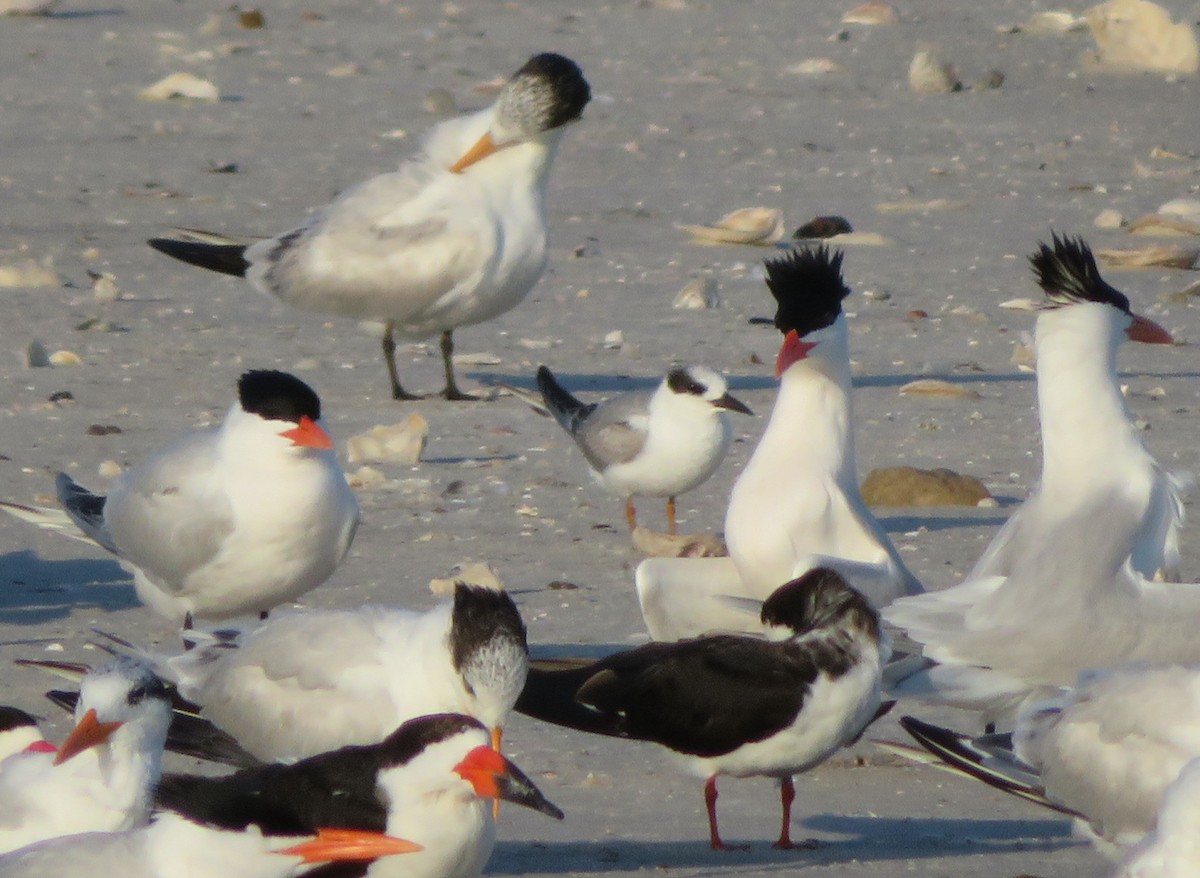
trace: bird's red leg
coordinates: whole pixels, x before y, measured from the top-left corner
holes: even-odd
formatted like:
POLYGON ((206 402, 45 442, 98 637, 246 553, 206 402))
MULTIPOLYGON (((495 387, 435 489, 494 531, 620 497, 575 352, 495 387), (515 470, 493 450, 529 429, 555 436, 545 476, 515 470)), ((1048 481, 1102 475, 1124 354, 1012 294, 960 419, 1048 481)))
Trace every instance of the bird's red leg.
POLYGON ((636 514, 634 504, 632 497, 628 497, 626 501, 626 514, 630 532, 633 532, 636 528, 636 514))
POLYGON ((720 839, 716 811, 716 804, 718 796, 716 784, 716 776, 714 775, 707 780, 705 786, 705 799, 708 816, 710 833, 710 848, 715 851, 748 850, 749 845, 731 846, 727 845, 720 839))
POLYGON ((677 534, 676 513, 676 501, 674 496, 669 496, 667 503, 668 533, 673 536, 677 534))
POLYGON ((773 848, 780 850, 792 850, 795 846, 790 838, 791 807, 795 797, 794 783, 790 775, 781 779, 780 790, 782 817, 781 833, 778 840, 773 844, 773 848))

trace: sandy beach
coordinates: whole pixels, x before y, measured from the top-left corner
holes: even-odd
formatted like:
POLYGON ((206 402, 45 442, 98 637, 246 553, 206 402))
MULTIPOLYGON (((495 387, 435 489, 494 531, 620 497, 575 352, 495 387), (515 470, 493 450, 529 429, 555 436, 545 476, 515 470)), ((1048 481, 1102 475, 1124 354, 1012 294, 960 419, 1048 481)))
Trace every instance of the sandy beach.
MULTIPOLYGON (((564 138, 549 185, 551 266, 522 305, 500 318, 456 333, 465 390, 502 382, 530 386, 541 362, 587 400, 656 384, 671 365, 699 362, 721 371, 758 418, 736 417, 737 441, 711 481, 679 500, 684 531, 719 532, 730 487, 762 431, 774 397, 775 329, 748 321, 774 313, 760 268, 771 247, 695 245, 678 225, 712 222, 737 207, 780 208, 790 231, 816 215, 838 214, 885 243, 845 245, 860 474, 881 466, 945 467, 980 478, 999 501, 995 508, 877 509, 909 566, 931 590, 956 584, 1037 479, 1040 463, 1034 377, 1013 359, 1035 316, 999 307, 1017 297, 1040 298, 1025 257, 1054 231, 1082 235, 1095 247, 1200 246, 1199 239, 1144 237, 1093 225, 1104 209, 1133 219, 1200 190, 1198 77, 1093 72, 1081 64, 1089 32, 1038 35, 1016 28, 1040 7, 1018 0, 971 5, 908 0, 891 26, 842 24, 851 3, 677 0, 658 2, 272 2, 261 7, 266 27, 246 30, 227 5, 136 0, 61 0, 50 17, 0 18, 0 266, 46 266, 45 283, 0 287, 0 498, 51 505, 55 470, 103 491, 102 463, 135 464, 179 434, 221 418, 242 370, 269 367, 295 372, 321 394, 326 424, 337 442, 419 411, 429 422, 429 442, 419 465, 373 464, 383 477, 358 489, 364 519, 348 559, 305 606, 433 605, 428 583, 465 559, 490 561, 520 605, 533 643, 635 644, 644 640, 621 501, 596 487, 568 437, 513 397, 470 403, 392 401, 374 327, 291 309, 237 281, 190 268, 151 251, 144 241, 176 225, 258 235, 285 231, 350 184, 397 166, 447 110, 485 107, 499 82, 538 50, 568 54, 586 71, 594 99, 564 138), (910 58, 932 44, 966 85, 952 94, 915 94, 906 82, 910 58), (220 100, 143 101, 138 93, 175 71, 214 83, 220 100), (705 311, 672 308, 678 290, 695 278, 713 278, 722 303, 705 311), (899 388, 918 378, 944 379, 962 396, 901 396, 899 388), (28 348, 74 352, 79 364, 29 368, 28 348), (88 272, 112 274, 97 293, 88 272)), ((506 736, 510 755, 568 815, 562 823, 506 807, 490 874, 619 876, 649 870, 678 875, 996 876, 1101 877, 1110 867, 1056 815, 926 767, 905 766, 865 742, 798 780, 792 837, 817 841, 812 850, 774 851, 779 795, 766 779, 721 781, 721 833, 753 850, 719 854, 708 850, 701 781, 678 773, 661 747, 570 734, 516 716, 506 736)), ((99 549, 0 515, 0 699, 64 723, 41 693, 57 681, 9 662, 25 656, 94 661, 93 627, 148 645, 174 642, 171 629, 136 604, 129 576, 99 549)), ((1200 321, 1193 270, 1105 268, 1105 277, 1178 339, 1175 347, 1124 345, 1118 364, 1146 444, 1168 469, 1200 471, 1200 321)), ((400 372, 415 390, 442 386, 437 339, 400 346, 400 372)), ((978 717, 903 703, 896 710, 976 732, 978 717)), ((1183 538, 1185 578, 1196 579, 1195 517, 1183 538)), ((646 524, 663 527, 662 505, 640 503, 646 524)), ((904 739, 891 717, 865 736, 904 739)), ((1196 3, 1173 2, 1175 18, 1196 22, 1196 3)))

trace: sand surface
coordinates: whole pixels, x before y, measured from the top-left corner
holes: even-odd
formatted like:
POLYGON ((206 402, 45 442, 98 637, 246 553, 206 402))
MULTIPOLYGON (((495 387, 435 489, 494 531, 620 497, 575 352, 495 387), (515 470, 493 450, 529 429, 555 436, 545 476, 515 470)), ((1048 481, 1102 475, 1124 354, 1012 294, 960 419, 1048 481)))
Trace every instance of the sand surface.
MULTIPOLYGON (((773 313, 759 270, 766 248, 694 246, 675 224, 708 222, 739 206, 780 207, 790 230, 815 215, 835 213, 893 243, 846 249, 860 471, 883 465, 945 466, 981 477, 1001 502, 995 509, 880 511, 887 528, 928 588, 955 584, 1037 477, 1039 457, 1033 378, 1010 361, 1033 315, 998 308, 1013 297, 1038 295, 1024 257, 1055 228, 1108 248, 1154 242, 1092 227, 1103 208, 1135 217, 1200 186, 1197 79, 1085 73, 1077 58, 1091 43, 1086 32, 1050 38, 1006 31, 1034 12, 1034 4, 903 2, 894 27, 841 26, 844 3, 787 2, 271 2, 263 30, 241 30, 224 3, 64 0, 52 18, 0 19, 0 265, 49 259, 62 283, 0 290, 0 497, 47 503, 54 469, 102 490, 101 462, 136 463, 178 434, 221 417, 240 371, 263 366, 296 371, 321 393, 330 430, 340 440, 419 410, 431 424, 425 459, 416 467, 382 464, 385 482, 359 492, 365 518, 347 562, 305 604, 342 607, 371 601, 430 606, 429 580, 466 558, 491 561, 521 605, 533 642, 635 643, 644 638, 620 502, 592 484, 567 437, 511 397, 480 404, 394 403, 389 397, 375 334, 349 320, 294 312, 237 281, 194 270, 152 252, 143 241, 175 224, 257 234, 284 231, 347 185, 396 165, 439 118, 424 107, 431 91, 444 88, 462 110, 488 103, 475 87, 511 73, 533 51, 558 50, 580 62, 595 98, 563 143, 550 185, 551 265, 527 301, 501 319, 457 333, 460 352, 491 355, 459 372, 471 388, 492 380, 529 384, 540 361, 587 398, 653 384, 672 363, 701 362, 728 372, 731 389, 761 415, 736 421, 739 439, 718 475, 680 502, 685 530, 719 531, 730 485, 753 448, 772 403, 777 332, 747 319, 773 313), (959 94, 913 95, 905 81, 910 57, 934 43, 969 87, 959 94), (142 102, 138 91, 177 70, 214 82, 219 102, 142 102), (707 312, 673 310, 675 292, 700 275, 717 279, 723 305, 707 312), (978 394, 973 398, 899 396, 898 388, 918 377, 939 377, 978 394), (83 365, 27 369, 24 351, 31 341, 77 353, 83 365), (119 299, 97 302, 87 271, 115 274, 119 299), (814 57, 836 61, 839 71, 812 77, 794 71, 814 57), (969 88, 995 68, 1006 76, 999 90, 969 88), (55 392, 70 391, 74 405, 48 404, 55 392), (121 432, 89 436, 91 425, 115 425, 121 432), (115 331, 78 330, 91 317, 115 331), (622 330, 623 347, 604 347, 611 331, 622 330)), ((659 748, 574 735, 517 718, 508 732, 512 755, 569 814, 562 824, 506 808, 493 874, 775 874, 787 871, 852 876, 1100 876, 1107 867, 1057 816, 927 768, 901 766, 866 745, 798 780, 793 836, 820 840, 815 850, 776 852, 778 796, 767 780, 723 781, 719 806, 726 839, 753 843, 749 854, 708 851, 700 782, 677 773, 659 748)), ((26 655, 90 660, 89 629, 95 625, 149 645, 173 633, 135 604, 128 576, 99 550, 0 516, 0 699, 62 721, 39 694, 52 681, 6 662, 26 655)), ((1199 357, 1188 343, 1174 348, 1125 346, 1119 362, 1148 445, 1169 468, 1198 469, 1199 357)), ((1200 311, 1177 296, 1197 275, 1157 269, 1107 272, 1107 278, 1184 342, 1200 337, 1200 311)), ((404 345, 400 371, 414 389, 441 387, 436 345, 404 345)), ((972 728, 974 717, 903 705, 898 709, 972 728)), ((1195 575, 1194 523, 1185 538, 1185 570, 1195 575)), ((646 523, 662 527, 659 504, 643 502, 646 523)), ((888 720, 867 736, 902 735, 888 720)))

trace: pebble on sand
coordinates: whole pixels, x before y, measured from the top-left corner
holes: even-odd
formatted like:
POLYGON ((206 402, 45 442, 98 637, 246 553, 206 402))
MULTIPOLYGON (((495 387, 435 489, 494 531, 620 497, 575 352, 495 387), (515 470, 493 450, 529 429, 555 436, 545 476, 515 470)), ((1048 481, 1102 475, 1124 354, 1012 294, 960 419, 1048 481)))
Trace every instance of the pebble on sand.
POLYGON ((926 470, 906 466, 873 469, 864 480, 860 489, 864 500, 869 506, 976 506, 992 497, 986 487, 975 477, 961 474, 945 468, 926 470))

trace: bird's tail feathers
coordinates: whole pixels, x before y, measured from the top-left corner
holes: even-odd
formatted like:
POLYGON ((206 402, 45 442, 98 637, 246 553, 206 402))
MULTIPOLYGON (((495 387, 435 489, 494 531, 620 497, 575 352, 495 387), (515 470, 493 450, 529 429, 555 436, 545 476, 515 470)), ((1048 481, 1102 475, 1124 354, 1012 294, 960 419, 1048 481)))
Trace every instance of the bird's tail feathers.
POLYGON ((175 229, 173 237, 151 238, 147 243, 156 250, 181 261, 231 276, 244 277, 251 264, 244 257, 245 250, 253 240, 239 239, 195 229, 175 229))
POLYGON ((536 377, 546 408, 560 425, 570 433, 574 433, 579 423, 595 408, 595 404, 586 404, 572 395, 560 385, 549 368, 543 365, 537 370, 536 377))

